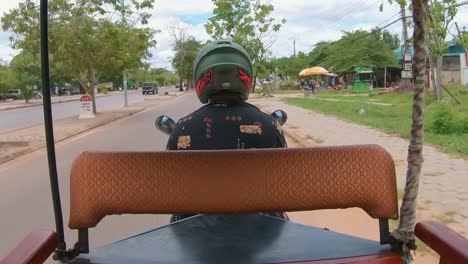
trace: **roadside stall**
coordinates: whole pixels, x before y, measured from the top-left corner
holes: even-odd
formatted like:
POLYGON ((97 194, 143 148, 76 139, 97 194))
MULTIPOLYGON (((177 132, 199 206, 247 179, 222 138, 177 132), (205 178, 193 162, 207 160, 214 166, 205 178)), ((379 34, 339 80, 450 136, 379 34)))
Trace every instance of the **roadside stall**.
POLYGON ((361 90, 368 90, 366 89, 372 90, 373 88, 374 79, 375 75, 371 67, 361 66, 358 66, 354 67, 352 72, 354 73, 353 81, 351 82, 354 89, 361 90))
POLYGON ((325 76, 325 81, 326 89, 329 90, 339 90, 343 89, 343 85, 340 84, 339 76, 336 74, 332 72, 325 76))
POLYGON ((373 69, 377 77, 377 79, 376 86, 379 87, 386 88, 391 86, 400 81, 402 68, 397 66, 386 65, 386 66, 377 67, 373 69))
POLYGON ((327 86, 323 84, 323 80, 327 78, 325 77, 330 74, 327 70, 321 67, 317 66, 315 67, 313 67, 302 70, 299 74, 299 76, 305 77, 306 76, 319 76, 315 81, 316 84, 321 83, 317 88, 318 89, 325 89, 328 87, 327 86))

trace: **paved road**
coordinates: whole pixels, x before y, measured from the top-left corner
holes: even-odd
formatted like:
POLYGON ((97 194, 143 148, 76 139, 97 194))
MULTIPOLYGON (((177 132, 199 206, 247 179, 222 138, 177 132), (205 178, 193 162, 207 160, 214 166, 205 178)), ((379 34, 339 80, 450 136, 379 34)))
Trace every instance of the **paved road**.
MULTIPOLYGON (((30 107, 14 109, 10 110, 0 111, 0 133, 10 131, 43 123, 43 110, 42 106, 38 106, 34 107, 30 107)), ((68 117, 79 114, 80 109, 79 105, 79 101, 70 101, 72 102, 57 103, 52 105, 53 116, 54 120, 68 117)), ((121 93, 108 96, 96 98, 97 102, 96 105, 98 111, 119 107, 124 105, 124 95, 121 93)), ((139 92, 128 93, 128 100, 129 104, 139 102, 144 100, 144 96, 139 92)), ((162 94, 167 91, 172 92, 177 90, 172 87, 166 87, 164 88, 160 88, 159 93, 162 94)))
MULTIPOLYGON (((85 150, 122 151, 141 151, 164 150, 168 137, 154 128, 154 119, 161 114, 166 114, 176 119, 182 117, 201 105, 193 92, 175 99, 164 101, 158 101, 155 108, 115 122, 67 141, 58 144, 56 149, 57 153, 58 170, 65 226, 68 221, 69 209, 69 173, 72 162, 77 155, 85 150)), ((21 240, 30 230, 54 229, 53 213, 48 178, 47 159, 44 151, 38 151, 0 166, 0 208, 1 216, 0 235, 0 256, 5 255, 10 248, 21 240)), ((90 230, 90 242, 93 247, 153 228, 167 223, 169 217, 165 215, 141 215, 132 216, 106 217, 102 223, 97 228, 90 230)), ((76 240, 77 236, 76 232, 66 231, 67 246, 71 247, 76 240)))

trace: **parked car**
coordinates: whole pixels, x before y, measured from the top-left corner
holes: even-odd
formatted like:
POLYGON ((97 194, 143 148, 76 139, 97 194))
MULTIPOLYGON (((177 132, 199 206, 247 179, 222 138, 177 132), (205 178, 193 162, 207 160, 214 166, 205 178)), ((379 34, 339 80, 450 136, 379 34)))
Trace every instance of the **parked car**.
POLYGON ((58 90, 58 94, 61 95, 66 95, 79 94, 83 94, 82 89, 81 91, 80 87, 72 86, 64 86, 66 87, 62 87, 58 90))
POLYGON ((15 100, 23 98, 22 97, 21 90, 19 89, 10 89, 12 90, 8 90, 4 95, 6 100, 7 99, 11 99, 15 100))
POLYGON ((158 88, 155 82, 146 82, 142 84, 144 85, 143 86, 142 91, 143 95, 151 93, 153 94, 157 94, 158 92, 158 88))

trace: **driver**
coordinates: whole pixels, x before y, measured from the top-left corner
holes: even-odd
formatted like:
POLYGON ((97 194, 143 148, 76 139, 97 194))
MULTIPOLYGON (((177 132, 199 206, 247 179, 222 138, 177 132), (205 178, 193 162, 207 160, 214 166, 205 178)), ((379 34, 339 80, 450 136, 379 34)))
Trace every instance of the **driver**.
MULTIPOLYGON (((193 64, 193 79, 196 84, 196 92, 199 99, 205 105, 187 116, 180 119, 177 123, 169 139, 167 146, 167 150, 203 150, 226 149, 273 148, 282 148, 287 147, 281 126, 273 117, 261 111, 256 107, 246 102, 252 87, 252 63, 249 55, 246 50, 236 43, 229 40, 218 40, 204 47, 199 53, 193 64)), ((171 222, 177 221, 192 215, 183 215, 177 214, 172 216, 171 222)), ((284 213, 267 213, 269 215, 281 218, 286 218, 284 213)))

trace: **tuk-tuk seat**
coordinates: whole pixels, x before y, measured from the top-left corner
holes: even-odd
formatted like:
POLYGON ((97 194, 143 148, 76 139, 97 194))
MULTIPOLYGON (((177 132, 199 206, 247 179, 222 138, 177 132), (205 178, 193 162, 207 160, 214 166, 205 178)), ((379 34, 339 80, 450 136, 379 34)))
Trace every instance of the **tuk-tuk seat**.
POLYGON ((393 159, 388 152, 376 145, 357 145, 292 149, 261 149, 239 150, 190 151, 134 152, 84 152, 75 161, 71 170, 70 211, 69 228, 74 229, 85 229, 96 226, 106 215, 122 214, 219 213, 243 213, 329 209, 360 207, 375 219, 397 219, 398 209, 395 170, 393 159))

